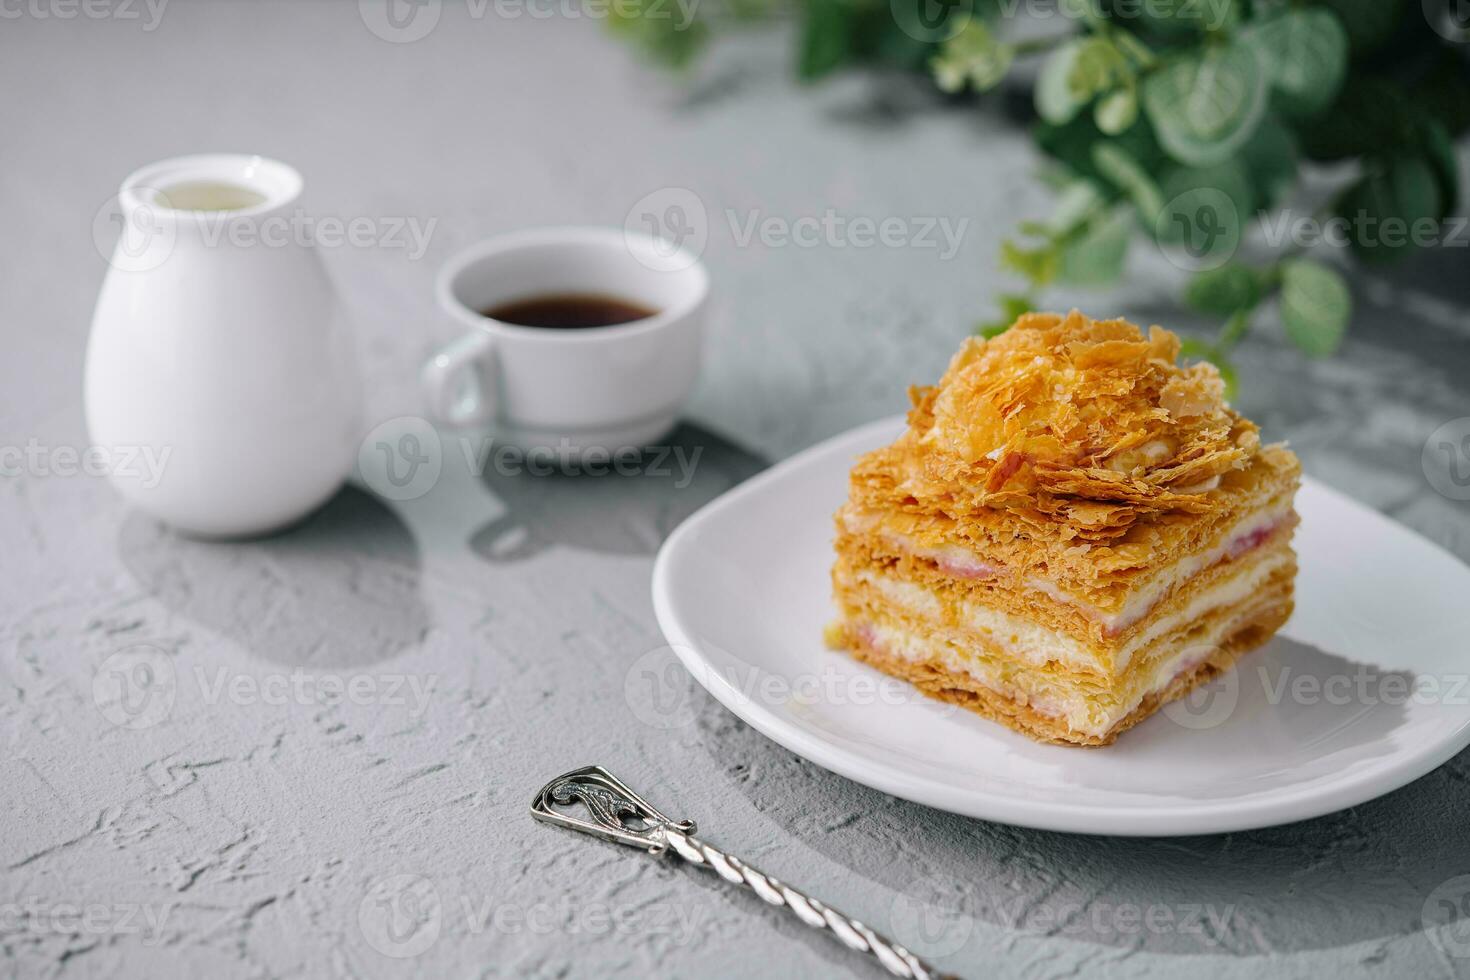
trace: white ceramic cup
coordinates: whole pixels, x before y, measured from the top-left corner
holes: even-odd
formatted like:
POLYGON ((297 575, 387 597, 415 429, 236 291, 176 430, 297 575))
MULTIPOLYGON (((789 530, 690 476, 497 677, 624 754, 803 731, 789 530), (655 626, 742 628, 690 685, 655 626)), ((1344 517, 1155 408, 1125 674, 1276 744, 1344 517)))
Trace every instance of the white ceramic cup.
POLYGON ((697 377, 709 286, 707 273, 695 257, 662 240, 622 229, 565 227, 528 230, 491 239, 460 252, 442 270, 436 287, 441 308, 467 332, 433 356, 422 371, 430 409, 439 421, 454 427, 492 426, 497 439, 525 450, 548 448, 574 457, 592 448, 609 451, 649 445, 672 429, 697 377), (654 316, 618 325, 570 329, 531 327, 490 319, 479 312, 506 303, 550 294, 607 294, 657 310, 654 316))

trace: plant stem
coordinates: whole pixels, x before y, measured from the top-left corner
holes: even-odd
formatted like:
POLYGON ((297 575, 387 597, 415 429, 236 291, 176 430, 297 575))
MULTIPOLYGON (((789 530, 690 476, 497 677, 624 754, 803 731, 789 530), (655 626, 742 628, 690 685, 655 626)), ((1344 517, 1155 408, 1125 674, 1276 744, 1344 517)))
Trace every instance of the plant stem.
POLYGON ((1043 38, 1037 38, 1014 42, 1010 45, 1015 57, 1023 57, 1050 51, 1069 40, 1075 35, 1069 33, 1050 36, 1043 38))

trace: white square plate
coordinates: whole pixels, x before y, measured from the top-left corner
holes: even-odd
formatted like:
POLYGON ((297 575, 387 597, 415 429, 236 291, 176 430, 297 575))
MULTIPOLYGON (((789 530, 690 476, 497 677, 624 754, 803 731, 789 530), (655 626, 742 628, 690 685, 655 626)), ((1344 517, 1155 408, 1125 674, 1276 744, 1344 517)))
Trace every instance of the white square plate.
POLYGON ((686 667, 725 706, 768 737, 825 768, 893 795, 969 816, 1051 830, 1137 836, 1225 832, 1274 825, 1329 813, 1385 794, 1434 769, 1470 744, 1470 570, 1446 552, 1379 514, 1308 479, 1296 500, 1302 522, 1294 542, 1300 558, 1296 613, 1281 635, 1240 661, 1236 670, 1140 724, 1108 748, 1086 749, 1039 744, 964 710, 924 698, 910 687, 824 647, 822 629, 835 616, 830 597, 832 515, 846 497, 848 469, 859 454, 895 439, 904 420, 890 419, 851 431, 795 456, 727 493, 684 522, 666 542, 654 567, 653 596, 660 625, 686 667))

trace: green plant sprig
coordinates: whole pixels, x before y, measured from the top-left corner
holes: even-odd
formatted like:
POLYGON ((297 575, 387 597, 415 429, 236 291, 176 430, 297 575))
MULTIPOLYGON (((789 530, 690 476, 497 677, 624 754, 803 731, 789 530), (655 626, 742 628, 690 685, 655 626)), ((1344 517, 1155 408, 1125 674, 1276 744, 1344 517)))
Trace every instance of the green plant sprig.
POLYGON ((1222 319, 1213 341, 1190 343, 1189 352, 1213 360, 1233 382, 1230 353, 1250 332, 1264 307, 1275 306, 1286 337, 1309 356, 1328 356, 1341 344, 1352 312, 1351 294, 1337 262, 1321 261, 1296 244, 1273 243, 1277 255, 1255 266, 1236 256, 1249 233, 1292 218, 1281 207, 1310 163, 1353 163, 1317 224, 1333 219, 1349 227, 1347 262, 1395 261, 1415 251, 1415 241, 1389 240, 1385 228, 1433 227, 1453 209, 1460 195, 1453 139, 1470 128, 1470 48, 1440 34, 1417 0, 1058 0, 1069 29, 1020 41, 1004 36, 1001 0, 961 0, 938 25, 922 16, 931 0, 738 0, 676 39, 636 13, 619 27, 667 63, 688 64, 716 23, 759 20, 790 12, 801 22, 796 74, 809 81, 846 67, 881 65, 928 72, 939 89, 956 97, 985 93, 1001 85, 1023 61, 1042 59, 1032 93, 1036 116, 1033 137, 1051 164, 1042 176, 1057 192, 1052 216, 1020 224, 1017 236, 1002 243, 1001 261, 1026 287, 1000 296, 999 318, 978 328, 993 334, 1040 304, 1045 290, 1056 285, 1107 287, 1123 277, 1130 244, 1141 237, 1191 273, 1182 297, 1190 308, 1222 319))

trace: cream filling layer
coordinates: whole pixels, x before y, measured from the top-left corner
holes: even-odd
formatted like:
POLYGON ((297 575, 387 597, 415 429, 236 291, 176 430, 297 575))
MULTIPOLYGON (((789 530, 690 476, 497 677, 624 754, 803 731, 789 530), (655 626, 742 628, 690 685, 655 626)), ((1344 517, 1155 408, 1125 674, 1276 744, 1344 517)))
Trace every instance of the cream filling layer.
MULTIPOLYGON (((1285 495, 1264 509, 1253 512, 1235 524, 1215 547, 1184 558, 1159 570, 1140 584, 1122 607, 1116 610, 1104 610, 1063 589, 1051 580, 1038 576, 1027 576, 1024 585, 1056 601, 1076 608, 1110 632, 1120 632, 1138 622, 1177 586, 1229 556, 1248 550, 1245 545, 1263 543, 1268 534, 1286 521, 1292 507, 1291 495, 1285 495)), ((1005 570, 972 550, 953 545, 931 548, 920 547, 907 535, 886 533, 882 536, 894 547, 908 554, 935 561, 943 571, 960 578, 980 579, 998 576, 1005 570)), ((851 533, 862 534, 872 530, 875 520, 856 514, 844 515, 844 524, 851 533)))
POLYGON ((865 623, 861 628, 870 632, 870 639, 883 653, 912 662, 938 661, 949 672, 966 675, 1003 696, 1022 702, 1040 713, 1065 721, 1070 730, 1100 738, 1140 706, 1145 697, 1165 689, 1175 678, 1199 665, 1235 630, 1242 617, 1232 617, 1217 623, 1213 629, 1159 658, 1144 677, 1115 694, 1110 692, 1090 693, 1065 683, 1064 679, 1030 671, 963 649, 947 639, 926 636, 886 623, 865 623))
MULTIPOLYGON (((1292 559, 1290 553, 1283 551, 1269 555, 1194 596, 1188 604, 1171 614, 1157 619, 1117 651, 1111 670, 1089 647, 1072 636, 969 599, 958 602, 959 627, 982 634, 1004 647, 1013 658, 1036 668, 1053 662, 1069 669, 1119 676, 1128 669, 1137 653, 1190 622, 1196 621, 1215 609, 1244 601, 1269 577, 1292 559)), ((927 588, 866 567, 855 574, 856 581, 869 585, 898 610, 941 628, 945 622, 943 601, 927 588)))

